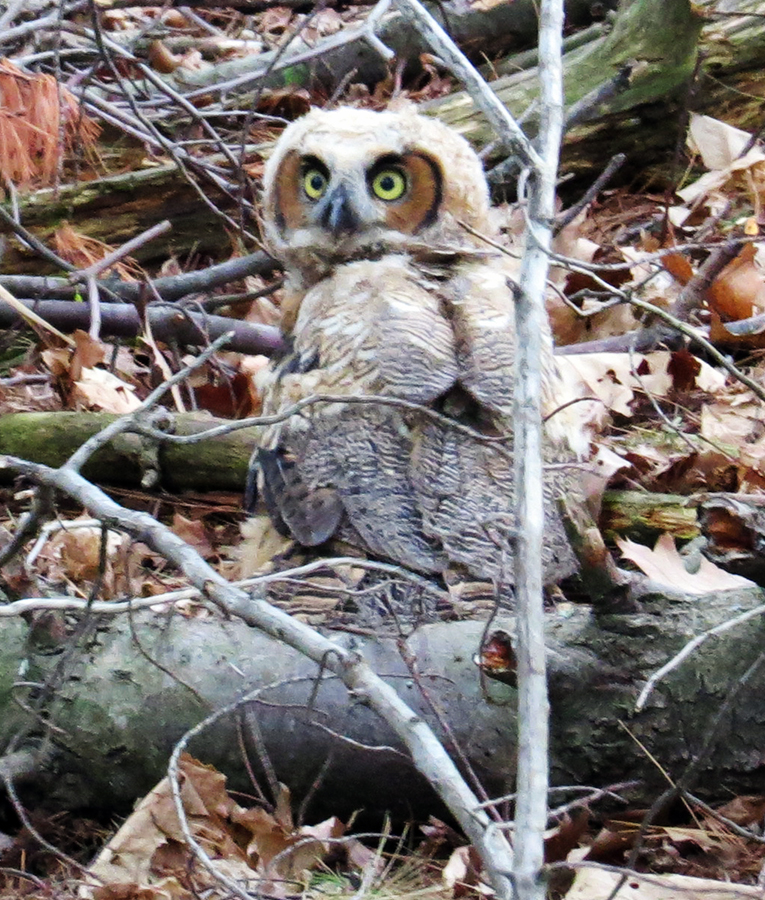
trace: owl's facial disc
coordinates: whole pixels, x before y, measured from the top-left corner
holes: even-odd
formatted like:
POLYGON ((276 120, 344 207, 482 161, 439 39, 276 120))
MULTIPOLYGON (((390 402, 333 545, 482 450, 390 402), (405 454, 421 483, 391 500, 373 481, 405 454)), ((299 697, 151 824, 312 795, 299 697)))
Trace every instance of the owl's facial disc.
POLYGON ((403 201, 411 186, 406 171, 396 160, 388 161, 383 160, 371 168, 366 174, 367 196, 358 198, 355 191, 345 181, 341 181, 327 192, 328 181, 323 181, 323 172, 312 164, 304 177, 304 189, 308 199, 317 202, 317 214, 319 222, 336 237, 346 234, 360 233, 371 220, 375 225, 383 224, 385 217, 381 210, 375 210, 375 200, 387 205, 403 201), (373 205, 368 204, 371 198, 373 205))
POLYGON ((436 220, 443 195, 441 168, 430 157, 418 152, 384 154, 372 159, 346 159, 341 151, 321 156, 289 154, 282 163, 277 180, 277 225, 284 236, 290 232, 302 247, 314 246, 317 250, 324 246, 333 256, 349 254, 355 257, 367 248, 400 247, 408 238, 436 220))

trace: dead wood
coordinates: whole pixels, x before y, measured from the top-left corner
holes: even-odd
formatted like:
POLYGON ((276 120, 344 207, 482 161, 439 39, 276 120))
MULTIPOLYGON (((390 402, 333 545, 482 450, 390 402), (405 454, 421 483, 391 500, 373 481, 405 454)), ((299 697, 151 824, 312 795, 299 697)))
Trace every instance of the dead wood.
MULTIPOLYGON (((633 72, 629 86, 608 100, 593 104, 588 119, 596 124, 580 125, 568 133, 564 146, 562 172, 581 172, 583 164, 591 171, 595 143, 601 159, 607 159, 619 152, 628 150, 624 140, 634 126, 622 112, 634 117, 634 109, 662 101, 671 102, 694 70, 701 19, 691 8, 688 0, 638 0, 620 7, 611 32, 563 57, 566 106, 570 108, 590 95, 594 95, 623 68, 639 60, 643 62, 633 72), (662 28, 653 28, 649 23, 662 22, 662 28)), ((484 144, 492 139, 481 116, 477 114, 469 97, 463 92, 426 104, 427 109, 477 143, 484 144)), ((537 97, 537 70, 531 69, 502 77, 492 83, 493 90, 516 117, 522 117, 537 97)), ((671 126, 672 118, 666 118, 664 127, 648 129, 643 121, 640 155, 643 162, 650 143, 655 141, 666 147, 676 140, 676 129, 671 126)), ((534 130, 533 118, 524 126, 534 130)), ((637 162, 630 158, 628 165, 637 162)))
POLYGON ((699 526, 707 542, 703 552, 708 558, 724 569, 747 578, 760 585, 765 585, 765 499, 758 495, 712 494, 702 499, 699 509, 699 526))
MULTIPOLYGON (((160 221, 167 219, 172 222, 173 230, 168 240, 147 244, 135 255, 139 262, 146 263, 167 257, 168 251, 182 254, 194 248, 207 253, 226 253, 230 251, 231 240, 219 217, 201 201, 198 194, 174 165, 163 166, 115 175, 91 181, 43 189, 19 198, 19 215, 25 226, 44 242, 50 243, 55 231, 66 222, 73 224, 81 234, 115 246, 121 244, 160 221)), ((7 243, 2 267, 5 274, 36 275, 53 273, 55 269, 29 249, 15 241, 7 243)), ((210 187, 205 188, 226 208, 226 201, 210 187)), ((8 225, 0 225, 0 235, 9 233, 8 225)))
MULTIPOLYGON (((350 75, 357 82, 372 86, 389 76, 389 65, 381 46, 367 39, 362 26, 353 33, 352 27, 318 41, 304 41, 299 35, 291 42, 286 52, 274 51, 223 61, 211 71, 178 70, 173 80, 180 89, 214 88, 221 82, 247 78, 249 83, 268 88, 299 87, 332 91, 350 75)), ((473 5, 454 3, 442 4, 434 13, 462 49, 480 63, 491 57, 500 56, 535 43, 538 25, 538 9, 533 0, 514 0, 514 2, 473 5)), ((375 35, 394 56, 396 64, 419 68, 421 54, 430 53, 431 49, 421 35, 409 27, 398 13, 387 14, 376 26, 375 35)), ((568 26, 580 26, 592 20, 592 4, 587 0, 566 0, 566 14, 568 26)), ((292 0, 287 4, 267 4, 289 6, 294 9, 296 4, 305 4, 305 0, 292 0)))
MULTIPOLYGON (((680 113, 699 49, 702 55, 693 98, 693 108, 719 117, 721 104, 740 126, 758 129, 761 116, 759 101, 744 95, 745 87, 760 80, 764 39, 756 1, 748 0, 738 5, 742 17, 719 20, 711 16, 704 28, 699 8, 684 0, 638 0, 620 7, 612 31, 568 52, 563 60, 567 108, 597 93, 625 66, 634 66, 629 87, 590 107, 589 121, 570 129, 564 141, 560 172, 591 177, 593 167, 623 151, 628 158, 622 176, 629 178, 658 163, 677 140, 680 113), (635 60, 647 61, 635 68, 635 60)), ((494 138, 465 93, 456 93, 425 105, 426 109, 463 133, 472 141, 482 146, 494 138)), ((491 86, 514 115, 521 116, 532 107, 536 97, 536 70, 532 67, 496 79, 491 86)))
MULTIPOLYGON (((258 427, 250 427, 191 444, 164 443, 157 449, 152 442, 139 435, 124 435, 99 450, 87 465, 85 473, 90 480, 107 485, 137 487, 141 484, 148 457, 157 468, 158 484, 169 490, 215 491, 219 490, 244 491, 249 457, 258 440, 258 427)), ((0 418, 0 454, 23 457, 33 462, 58 467, 85 441, 115 420, 117 416, 100 412, 57 412, 9 413, 0 418)), ((619 534, 649 544, 662 533, 667 532, 684 542, 699 535, 695 512, 702 498, 632 491, 607 491, 604 496, 598 524, 608 540, 619 534)), ((197 434, 228 421, 193 413, 173 415, 173 432, 179 435, 197 434)))
MULTIPOLYGON (((278 265, 269 255, 263 252, 257 252, 230 259, 225 262, 199 270, 184 272, 174 275, 152 279, 152 297, 171 302, 196 293, 211 291, 216 288, 244 278, 249 275, 270 276, 278 265)), ((2 274, 0 278, 0 284, 17 297, 27 297, 37 299, 74 299, 76 291, 80 290, 70 279, 32 275, 16 275, 2 274)), ((107 278, 98 283, 108 294, 126 301, 137 302, 144 298, 145 288, 141 283, 120 281, 107 278)))
MULTIPOLYGON (((254 704, 194 740, 192 750, 198 756, 221 767, 243 790, 249 787, 240 748, 244 746, 259 771, 257 747, 264 743, 277 777, 289 785, 299 800, 319 777, 317 804, 335 814, 357 808, 390 809, 399 815, 432 807, 432 796, 400 753, 401 747, 387 727, 362 704, 352 704, 339 682, 325 675, 316 686, 317 667, 291 649, 237 622, 144 612, 133 615, 134 639, 126 620, 100 620, 96 639, 79 648, 75 663, 48 709, 57 756, 43 775, 51 801, 68 809, 86 804, 109 808, 130 803, 162 776, 171 747, 181 734, 214 710, 257 687, 271 685, 254 704), (345 743, 334 732, 360 743, 345 743)), ((637 795, 646 802, 664 779, 654 760, 675 780, 704 741, 722 701, 761 650, 763 623, 759 616, 705 644, 655 688, 640 714, 633 707, 645 680, 695 635, 763 602, 760 591, 753 590, 671 599, 658 593, 645 599, 640 613, 598 617, 589 606, 569 606, 547 613, 551 707, 553 784, 605 784, 624 779, 625 772, 644 782, 637 795)), ((513 685, 482 679, 474 661, 486 624, 472 621, 427 625, 416 629, 405 643, 417 663, 419 682, 444 714, 460 747, 491 795, 513 790, 516 697, 513 685)), ((765 713, 765 673, 760 672, 735 699, 733 718, 722 725, 695 791, 710 797, 759 791, 761 731, 765 713)), ((11 689, 23 659, 27 667, 25 682, 43 682, 58 662, 49 641, 37 646, 19 620, 0 619, 0 739, 5 743, 24 718, 24 704, 13 703, 11 696, 34 688, 11 689)), ((438 732, 440 727, 401 658, 395 637, 383 638, 384 625, 371 637, 334 632, 332 638, 361 652, 438 732)), ((513 618, 501 618, 488 629, 514 635, 513 618)))
POLYGON ((599 523, 605 537, 610 540, 617 536, 625 536, 642 543, 653 543, 661 534, 668 532, 681 542, 695 539, 700 533, 697 521, 697 510, 702 498, 698 495, 688 496, 631 491, 607 491, 604 495, 599 523))
MULTIPOLYGON (((230 331, 233 335, 226 349, 243 353, 271 355, 284 345, 278 328, 200 312, 193 308, 180 308, 176 306, 154 304, 146 307, 145 314, 155 338, 168 344, 183 346, 202 346, 230 331)), ((22 300, 25 306, 60 331, 70 333, 78 329, 88 331, 91 319, 90 307, 82 302, 50 300, 46 301, 22 300)), ((134 338, 143 332, 144 327, 136 307, 128 304, 107 304, 101 304, 100 313, 101 320, 100 335, 104 338, 134 338)), ((20 313, 8 306, 0 304, 0 329, 24 325, 24 320, 20 313)))
MULTIPOLYGON (((134 433, 121 434, 95 453, 82 470, 89 480, 106 485, 137 488, 146 483, 147 475, 152 472, 151 480, 160 488, 173 491, 186 490, 217 490, 244 491, 249 458, 258 439, 258 428, 247 428, 196 443, 178 444, 169 441, 157 446, 153 439, 134 433)), ((85 441, 119 417, 108 413, 64 412, 14 413, 0 417, 0 453, 55 467, 62 465, 85 441)), ((175 414, 172 421, 174 433, 178 435, 196 434, 225 422, 196 414, 175 414)), ((6 476, 0 469, 0 478, 6 476)))

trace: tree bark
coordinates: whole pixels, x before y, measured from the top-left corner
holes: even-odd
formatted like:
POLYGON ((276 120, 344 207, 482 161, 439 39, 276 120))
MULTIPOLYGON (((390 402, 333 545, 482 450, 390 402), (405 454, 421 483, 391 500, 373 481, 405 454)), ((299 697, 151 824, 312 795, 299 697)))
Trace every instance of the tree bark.
MULTIPOLYGON (((392 750, 365 750, 331 736, 327 728, 368 745, 401 748, 385 725, 363 705, 355 704, 336 679, 324 678, 314 697, 316 666, 292 650, 240 623, 142 611, 133 616, 138 648, 125 619, 104 622, 78 654, 49 709, 57 752, 45 775, 50 802, 66 808, 87 805, 112 809, 129 805, 162 776, 173 743, 210 712, 257 687, 284 682, 262 694, 268 705, 251 705, 240 721, 246 748, 258 768, 254 728, 259 729, 278 778, 289 785, 297 802, 328 764, 308 818, 327 810, 342 815, 353 809, 433 812, 434 797, 406 760, 392 750)), ((635 802, 647 802, 664 779, 655 761, 675 780, 702 744, 725 697, 762 649, 762 618, 755 618, 705 643, 657 686, 640 714, 633 707, 645 680, 695 635, 763 602, 760 590, 724 592, 683 599, 652 595, 639 614, 596 616, 589 607, 567 605, 546 615, 551 707, 552 784, 602 785, 634 778, 643 780, 635 802)), ((513 790, 515 770, 515 688, 481 677, 474 661, 486 623, 471 621, 427 624, 414 631, 405 643, 428 693, 442 711, 464 753, 488 791, 494 795, 513 790)), ((712 798, 761 790, 761 737, 765 719, 765 672, 761 671, 738 694, 693 792, 712 798)), ((43 682, 61 659, 48 643, 38 647, 18 620, 0 619, 0 743, 6 744, 25 714, 11 698, 22 660, 27 667, 24 682, 43 682)), ((400 657, 397 639, 334 633, 334 639, 361 652, 440 734, 440 726, 400 657)), ((194 739, 191 752, 227 772, 234 786, 248 790, 236 724, 228 719, 194 739)), ((515 634, 514 619, 500 618, 489 629, 515 634)))
MULTIPOLYGON (((226 345, 226 350, 253 355, 272 355, 285 347, 279 329, 275 327, 202 312, 195 308, 184 308, 168 305, 151 305, 146 307, 145 314, 155 339, 171 345, 199 347, 215 340, 224 334, 231 333, 231 339, 226 345)), ((90 306, 81 302, 53 300, 19 300, 23 305, 60 331, 70 334, 79 329, 85 331, 89 329, 92 318, 90 306)), ((99 334, 101 338, 135 338, 142 332, 144 325, 135 305, 103 302, 100 306, 100 323, 99 334)), ((21 327, 26 325, 24 317, 15 309, 0 302, 0 328, 21 327)))
MULTIPOLYGON (((231 236, 216 215, 200 199, 197 193, 174 165, 162 165, 157 167, 41 190, 19 197, 20 222, 44 243, 50 244, 56 229, 69 222, 79 233, 116 247, 165 219, 172 221, 173 229, 169 238, 144 244, 134 255, 143 264, 162 261, 171 253, 181 255, 194 248, 205 253, 230 253, 231 236)), ((58 274, 56 267, 14 239, 5 244, 3 262, 3 274, 28 275, 58 274)), ((204 188, 224 209, 227 202, 208 184, 204 188)), ((9 233, 8 227, 0 222, 0 235, 9 233)))
MULTIPOLYGON (((691 7, 689 0, 635 0, 622 4, 610 33, 564 55, 564 80, 566 101, 568 109, 601 88, 627 64, 634 64, 632 77, 625 89, 616 91, 610 99, 594 105, 587 118, 596 122, 569 130, 564 141, 561 173, 592 171, 594 160, 636 148, 626 146, 626 136, 635 131, 635 110, 657 102, 672 103, 694 70, 702 19, 691 7), (608 134, 604 149, 604 133, 608 134)), ((494 137, 464 91, 425 104, 425 109, 455 128, 477 145, 489 143, 494 137)), ((538 78, 535 67, 496 79, 490 86, 515 117, 522 117, 536 102, 538 78)), ((664 127, 650 130, 641 122, 640 162, 645 162, 646 142, 658 141, 664 148, 674 143, 677 135, 670 118, 664 120, 664 127)), ((524 128, 534 132, 534 116, 524 122, 524 128)))

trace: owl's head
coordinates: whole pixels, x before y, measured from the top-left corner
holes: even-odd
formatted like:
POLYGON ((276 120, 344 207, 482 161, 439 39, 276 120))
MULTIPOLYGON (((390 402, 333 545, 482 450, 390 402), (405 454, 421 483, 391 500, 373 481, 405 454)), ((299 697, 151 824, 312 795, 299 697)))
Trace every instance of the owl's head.
POLYGON ((453 248, 466 245, 466 232, 457 224, 461 221, 479 230, 488 230, 489 197, 481 163, 465 139, 437 120, 418 115, 413 110, 383 112, 342 108, 332 111, 314 110, 288 127, 281 136, 264 170, 264 232, 270 251, 288 267, 311 269, 318 263, 336 264, 345 260, 368 258, 418 245, 453 248))

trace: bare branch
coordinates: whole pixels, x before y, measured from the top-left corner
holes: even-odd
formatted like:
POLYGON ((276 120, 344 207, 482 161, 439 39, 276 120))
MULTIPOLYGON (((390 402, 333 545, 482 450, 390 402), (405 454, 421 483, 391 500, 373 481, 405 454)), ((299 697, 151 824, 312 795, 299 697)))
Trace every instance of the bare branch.
POLYGON ((38 484, 63 492, 108 526, 118 528, 144 543, 178 567, 207 600, 229 616, 234 616, 294 648, 341 679, 357 700, 368 705, 386 721, 408 749, 417 769, 431 784, 486 861, 492 864, 492 879, 507 897, 502 870, 510 872, 512 858, 505 837, 493 825, 474 794, 466 785, 455 765, 428 725, 409 708, 392 687, 375 674, 361 656, 344 648, 265 601, 231 585, 194 550, 168 528, 146 513, 123 508, 71 468, 54 469, 4 455, 0 460, 0 468, 26 477, 38 484))
POLYGON ((542 0, 540 16, 540 129, 535 169, 532 173, 528 213, 528 239, 522 262, 516 301, 516 329, 517 337, 514 402, 515 447, 514 452, 517 522, 517 550, 515 558, 515 587, 518 617, 517 671, 518 683, 518 754, 514 886, 517 900, 544 900, 547 890, 541 875, 544 862, 544 832, 547 821, 549 730, 549 704, 546 679, 542 558, 544 521, 542 446, 543 428, 541 411, 543 339, 545 333, 545 298, 555 211, 555 193, 563 120, 562 46, 563 0, 542 0))
MULTIPOLYGON (((229 348, 242 353, 271 355, 284 345, 278 328, 180 308, 169 304, 150 304, 145 310, 154 336, 158 340, 193 346, 199 346, 216 339, 225 333, 234 333, 229 348)), ((0 302, 0 329, 20 325, 28 315, 35 315, 46 325, 64 332, 72 332, 78 329, 88 330, 91 320, 91 311, 88 305, 74 301, 42 300, 18 300, 19 309, 0 302)), ((131 338, 141 334, 142 326, 138 312, 132 304, 100 304, 100 332, 102 336, 131 338)))

